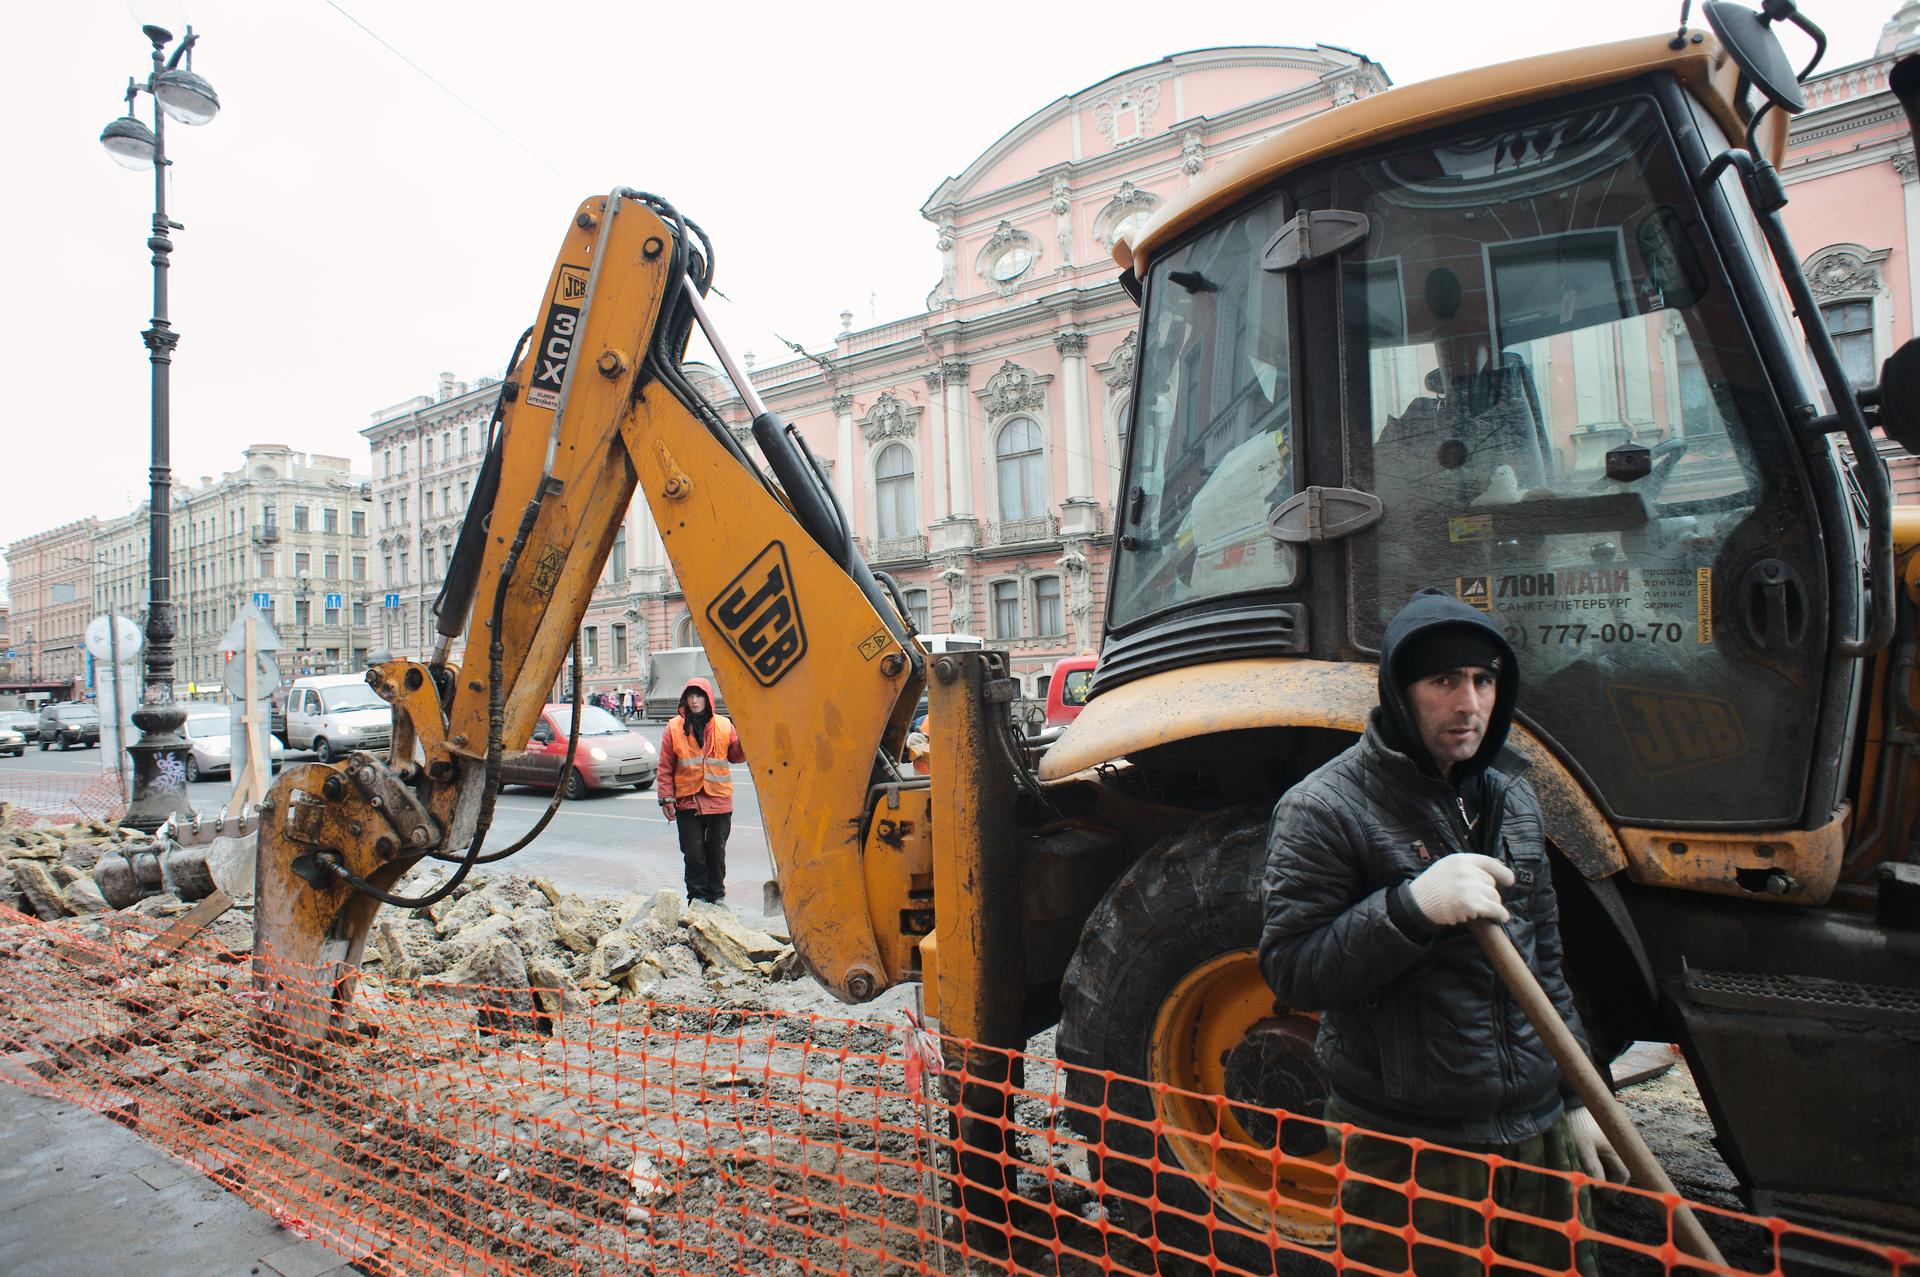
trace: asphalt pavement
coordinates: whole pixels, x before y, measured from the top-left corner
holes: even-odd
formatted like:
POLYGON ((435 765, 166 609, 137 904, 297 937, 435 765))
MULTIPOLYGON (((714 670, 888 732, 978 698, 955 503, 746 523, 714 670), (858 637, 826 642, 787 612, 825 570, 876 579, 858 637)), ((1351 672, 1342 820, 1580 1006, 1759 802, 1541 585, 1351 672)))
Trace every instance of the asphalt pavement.
MULTIPOLYGON (((543 876, 565 892, 619 894, 683 888, 682 864, 675 829, 661 814, 655 791, 599 790, 582 800, 564 803, 541 837, 517 855, 476 872, 543 876)), ((747 765, 733 767, 736 809, 728 849, 728 901, 738 912, 757 913, 772 870, 756 791, 747 765)), ((99 748, 41 752, 31 746, 22 758, 0 758, 0 780, 100 774, 104 760, 99 748)), ((550 800, 546 792, 511 786, 501 793, 488 847, 503 848, 531 828, 550 800)), ((196 811, 215 815, 230 801, 231 785, 227 777, 191 783, 188 793, 196 811)), ((652 739, 656 728, 642 729, 652 739)))

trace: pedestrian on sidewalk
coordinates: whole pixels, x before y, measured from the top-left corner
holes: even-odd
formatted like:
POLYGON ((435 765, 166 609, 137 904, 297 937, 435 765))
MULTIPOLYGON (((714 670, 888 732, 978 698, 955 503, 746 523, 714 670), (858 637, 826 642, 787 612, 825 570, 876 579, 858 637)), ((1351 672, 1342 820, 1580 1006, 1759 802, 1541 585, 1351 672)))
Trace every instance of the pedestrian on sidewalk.
POLYGON ((1340 1252, 1374 1269, 1451 1277, 1484 1272, 1480 1250, 1552 1271, 1598 1272, 1593 1243, 1570 1244, 1563 1226, 1576 1217, 1592 1226, 1590 1195, 1561 1177, 1528 1173, 1524 1165, 1624 1179, 1624 1169, 1465 924, 1478 918, 1500 923, 1581 1042, 1587 1042, 1561 968, 1562 948, 1539 803, 1526 780, 1492 766, 1507 738, 1520 687, 1515 652, 1487 617, 1438 590, 1421 590, 1386 628, 1380 654, 1379 697, 1363 739, 1291 789, 1276 807, 1269 840, 1260 964, 1280 1004, 1320 1014, 1315 1056, 1330 1086, 1325 1118, 1364 1129, 1334 1143, 1346 1167, 1376 1181, 1418 1184, 1421 1197, 1350 1176, 1341 1189, 1340 1252), (1437 1198, 1434 1193, 1542 1220, 1542 1225, 1437 1198), (1448 1148, 1504 1158, 1508 1164, 1490 1173, 1485 1157, 1455 1157, 1448 1148), (1406 1139, 1447 1146, 1413 1152, 1406 1139), (1422 1239, 1409 1246, 1403 1231, 1410 1222, 1422 1239))
POLYGON ((730 764, 747 761, 736 730, 728 718, 713 711, 713 690, 705 678, 691 678, 679 698, 677 715, 669 720, 659 750, 657 786, 664 816, 676 826, 683 857, 688 899, 722 903, 725 896, 725 857, 733 807, 730 764))

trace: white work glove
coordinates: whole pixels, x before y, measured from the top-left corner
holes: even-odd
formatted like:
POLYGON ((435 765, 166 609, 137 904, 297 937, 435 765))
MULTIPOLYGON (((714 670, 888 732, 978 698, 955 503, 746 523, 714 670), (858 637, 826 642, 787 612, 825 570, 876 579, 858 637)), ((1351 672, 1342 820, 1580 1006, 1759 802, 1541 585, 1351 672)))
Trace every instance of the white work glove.
POLYGON ((1598 1122, 1587 1108, 1581 1107, 1570 1111, 1568 1115, 1569 1125, 1580 1167, 1591 1179, 1625 1183, 1630 1178, 1627 1169, 1600 1128, 1598 1122))
POLYGON ((1500 899, 1500 888, 1512 886, 1516 878, 1508 867, 1492 857, 1473 853, 1455 853, 1441 857, 1409 884, 1412 902, 1426 919, 1435 926, 1446 927, 1481 919, 1504 923, 1510 916, 1500 899))

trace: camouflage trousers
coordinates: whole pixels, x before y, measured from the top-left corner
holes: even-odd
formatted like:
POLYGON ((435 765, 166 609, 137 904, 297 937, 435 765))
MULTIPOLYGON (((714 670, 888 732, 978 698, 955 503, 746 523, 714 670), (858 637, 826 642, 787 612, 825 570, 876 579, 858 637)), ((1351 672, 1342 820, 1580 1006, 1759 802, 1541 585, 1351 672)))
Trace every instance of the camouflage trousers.
MULTIPOLYGON (((1519 1277, 1533 1269, 1598 1277, 1597 1251, 1593 1241, 1572 1244, 1561 1229, 1500 1216, 1489 1222, 1478 1209, 1424 1196, 1414 1199, 1397 1189, 1348 1179, 1341 1190, 1341 1204, 1347 1217, 1339 1232, 1339 1250, 1347 1258, 1388 1274, 1413 1273, 1418 1277, 1519 1277), (1410 1219, 1418 1234, 1473 1250, 1472 1255, 1415 1240, 1410 1264, 1403 1232, 1410 1219), (1490 1243, 1495 1256, 1530 1265, 1529 1270, 1495 1262, 1487 1266, 1479 1252, 1490 1243)), ((1505 1211, 1557 1224, 1570 1220, 1576 1207, 1570 1181, 1509 1165, 1492 1172, 1485 1161, 1424 1146, 1417 1155, 1406 1142, 1360 1133, 1342 1139, 1337 1133, 1332 1137, 1343 1164, 1353 1171, 1396 1185, 1410 1180, 1421 1189, 1473 1204, 1491 1200, 1505 1211)), ((1514 1145, 1459 1144, 1466 1151, 1565 1172, 1580 1169, 1568 1122, 1564 1114, 1542 1134, 1514 1145)), ((1358 1116, 1330 1100, 1325 1113, 1329 1122, 1360 1122, 1358 1116)), ((1592 1225, 1590 1192, 1579 1192, 1579 1218, 1587 1227, 1592 1225)))

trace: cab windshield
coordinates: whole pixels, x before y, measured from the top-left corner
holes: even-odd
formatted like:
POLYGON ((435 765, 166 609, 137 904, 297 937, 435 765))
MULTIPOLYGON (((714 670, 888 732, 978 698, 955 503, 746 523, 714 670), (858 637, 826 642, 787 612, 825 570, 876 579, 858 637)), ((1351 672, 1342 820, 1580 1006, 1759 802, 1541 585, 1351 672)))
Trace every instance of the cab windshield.
POLYGON ((1262 270, 1262 250, 1286 219, 1283 198, 1275 193, 1159 259, 1149 273, 1126 481, 1119 514, 1121 538, 1110 593, 1110 625, 1120 627, 1151 614, 1213 596, 1290 586, 1297 572, 1293 549, 1267 534, 1268 512, 1293 495, 1296 455, 1291 394, 1292 366, 1287 275, 1262 270))

